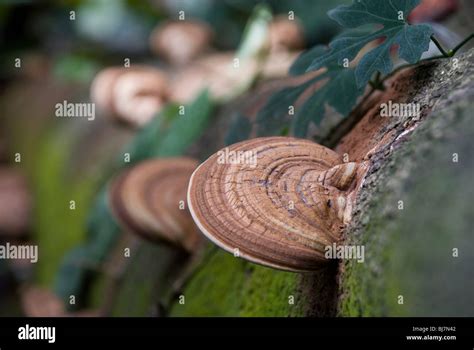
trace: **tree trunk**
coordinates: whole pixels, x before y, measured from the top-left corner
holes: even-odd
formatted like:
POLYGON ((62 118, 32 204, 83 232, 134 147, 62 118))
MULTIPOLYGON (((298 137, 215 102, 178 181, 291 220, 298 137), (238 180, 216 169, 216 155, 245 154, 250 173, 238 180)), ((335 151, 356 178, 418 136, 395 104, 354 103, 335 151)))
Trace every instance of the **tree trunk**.
MULTIPOLYGON (((456 58, 428 63, 401 72, 390 81, 386 91, 374 93, 357 108, 351 116, 323 139, 340 153, 347 153, 352 161, 364 162, 368 167, 355 202, 352 221, 344 232, 344 245, 364 246, 364 261, 348 260, 333 263, 317 273, 299 274, 277 271, 246 262, 209 245, 200 263, 192 267, 191 274, 173 302, 165 305, 170 316, 395 316, 402 315, 425 316, 474 316, 474 305, 470 299, 474 292, 474 242, 472 238, 474 211, 471 201, 474 196, 473 176, 474 172, 474 125, 471 114, 473 106, 473 50, 456 58), (420 117, 398 118, 380 117, 380 105, 388 101, 420 104, 420 117)), ((126 275, 116 303, 116 315, 134 297, 148 300, 137 313, 150 314, 159 297, 150 289, 169 281, 139 284, 131 272, 128 280, 126 275)), ((223 140, 216 137, 228 123, 229 113, 225 110, 193 152, 203 157, 223 146, 223 140)), ((148 259, 143 257, 153 249, 144 242, 129 268, 133 273, 141 264, 150 278, 153 274, 145 262, 157 258, 150 253, 148 259)))

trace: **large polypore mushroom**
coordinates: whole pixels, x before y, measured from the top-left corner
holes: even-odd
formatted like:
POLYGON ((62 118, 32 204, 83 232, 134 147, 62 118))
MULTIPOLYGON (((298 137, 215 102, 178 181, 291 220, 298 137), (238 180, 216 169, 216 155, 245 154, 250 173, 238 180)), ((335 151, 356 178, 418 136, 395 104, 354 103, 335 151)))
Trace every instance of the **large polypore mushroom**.
POLYGON ((191 21, 188 20, 184 21, 170 21, 158 26, 152 33, 150 37, 150 45, 153 52, 162 57, 168 62, 175 65, 182 65, 188 63, 199 55, 207 50, 210 45, 213 36, 211 29, 206 23, 194 20, 191 21))
POLYGON ((168 83, 166 75, 161 71, 153 67, 137 66, 128 68, 122 67, 111 67, 104 70, 99 73, 94 80, 91 87, 91 98, 96 104, 99 110, 108 116, 115 117, 120 121, 135 127, 140 127, 150 121, 154 114, 160 111, 167 99, 168 95, 168 83))
POLYGON ((116 178, 111 185, 109 197, 111 209, 118 221, 127 229, 151 241, 169 243, 190 252, 195 249, 200 240, 200 236, 186 206, 186 191, 190 176, 198 164, 196 160, 188 158, 168 158, 145 161, 127 170, 116 178))
POLYGON ((188 205, 193 218, 203 234, 220 247, 250 261, 271 267, 292 271, 310 271, 320 268, 325 259, 325 248, 338 241, 345 222, 349 220, 351 212, 351 204, 347 197, 356 187, 356 174, 359 166, 355 163, 344 163, 342 157, 333 151, 310 141, 284 137, 272 137, 255 139, 235 144, 213 155, 196 169, 191 178, 188 190, 188 205))

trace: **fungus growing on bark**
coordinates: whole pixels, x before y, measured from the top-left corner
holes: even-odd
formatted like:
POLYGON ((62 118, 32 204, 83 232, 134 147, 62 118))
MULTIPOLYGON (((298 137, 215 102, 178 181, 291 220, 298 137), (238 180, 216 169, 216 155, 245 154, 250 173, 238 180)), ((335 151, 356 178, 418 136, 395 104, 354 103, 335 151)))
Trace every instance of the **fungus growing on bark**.
POLYGON ((176 65, 183 65, 190 62, 209 48, 213 35, 211 28, 206 23, 194 20, 188 21, 170 21, 157 27, 152 33, 150 37, 150 45, 153 52, 164 59, 171 64, 176 65))
POLYGON ((51 291, 45 288, 34 286, 27 286, 22 288, 20 292, 22 309, 25 315, 29 317, 56 317, 65 316, 66 312, 63 301, 51 291))
POLYGON ((277 16, 270 24, 269 29, 270 47, 272 51, 288 50, 290 51, 303 49, 305 45, 304 33, 300 23, 298 20, 290 20, 285 16, 277 16))
POLYGON ((121 67, 110 67, 100 72, 95 78, 91 87, 91 98, 96 104, 101 113, 120 121, 135 127, 140 127, 150 121, 155 114, 160 111, 167 100, 168 96, 168 79, 164 72, 156 68, 143 66, 134 66, 129 68, 121 67))
POLYGON ((248 87, 257 74, 263 79, 271 79, 286 76, 289 68, 299 54, 283 51, 270 54, 266 61, 261 65, 254 59, 238 59, 233 52, 215 54, 204 57, 180 71, 172 82, 169 95, 171 100, 184 103, 193 100, 202 89, 208 88, 212 97, 217 100, 226 100, 236 96, 248 87))
POLYGON ((113 214, 124 227, 150 241, 168 243, 190 252, 194 251, 201 238, 186 205, 186 191, 190 176, 198 164, 195 159, 184 158, 166 158, 146 161, 126 170, 115 179, 111 185, 109 195, 109 201, 113 214))
POLYGON ((458 10, 459 6, 458 0, 423 0, 420 5, 413 10, 410 15, 408 19, 410 23, 421 23, 429 21, 431 22, 436 21, 441 21, 445 19, 458 10))
POLYGON ((310 271, 320 268, 325 261, 325 248, 338 241, 345 223, 350 220, 351 203, 347 196, 356 188, 357 163, 344 163, 342 157, 333 151, 310 141, 286 137, 269 137, 254 139, 235 144, 211 156, 194 171, 188 187, 188 205, 193 218, 203 234, 220 247, 247 260, 267 266, 290 271, 310 271))

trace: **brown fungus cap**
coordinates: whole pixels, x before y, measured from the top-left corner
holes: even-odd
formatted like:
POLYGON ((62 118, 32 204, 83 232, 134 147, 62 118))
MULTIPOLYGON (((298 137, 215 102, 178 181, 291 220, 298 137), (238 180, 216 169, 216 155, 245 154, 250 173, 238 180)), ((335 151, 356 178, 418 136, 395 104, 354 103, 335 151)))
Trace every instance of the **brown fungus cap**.
POLYGON ((169 96, 172 101, 180 102, 184 103, 190 101, 197 96, 201 90, 208 88, 212 97, 219 101, 225 101, 237 96, 241 93, 246 90, 253 78, 259 73, 263 79, 272 79, 286 76, 289 68, 298 55, 297 53, 282 51, 270 54, 264 64, 260 67, 256 59, 240 59, 238 65, 235 64, 236 54, 232 52, 219 53, 203 57, 180 71, 172 82, 169 96))
POLYGON ((200 236, 186 206, 186 191, 190 176, 198 164, 195 159, 184 158, 168 158, 145 161, 127 170, 118 176, 113 182, 110 189, 109 198, 111 208, 114 215, 121 224, 129 230, 151 241, 168 243, 192 252, 200 240, 200 236))
POLYGON ((190 101, 196 97, 201 90, 208 88, 212 97, 218 100, 224 100, 235 94, 235 91, 246 85, 256 72, 257 66, 256 62, 249 60, 240 60, 239 66, 235 66, 234 61, 236 57, 234 52, 213 54, 202 58, 180 71, 172 82, 170 96, 171 101, 184 102, 190 101))
POLYGON ((49 289, 36 286, 26 286, 20 291, 21 303, 24 314, 29 317, 58 317, 65 316, 66 312, 63 301, 49 289))
POLYGON ((128 68, 122 67, 113 67, 107 68, 97 74, 91 86, 91 98, 96 104, 99 110, 106 115, 126 124, 136 127, 141 127, 153 118, 155 114, 160 111, 167 100, 168 96, 168 78, 164 72, 153 67, 145 66, 133 66, 128 68))
POLYGON ((325 247, 338 241, 344 223, 347 219, 347 193, 355 187, 354 180, 357 168, 357 163, 343 163, 342 157, 333 151, 310 141, 286 137, 271 137, 254 139, 235 144, 213 155, 196 169, 191 178, 188 190, 188 205, 193 218, 203 234, 220 247, 250 261, 271 267, 291 271, 310 271, 318 269, 325 260, 325 247))
POLYGON ((422 23, 427 22, 442 21, 447 18, 458 10, 460 6, 459 0, 424 0, 409 14, 408 21, 411 23, 422 23))
POLYGON ((113 88, 114 109, 121 120, 136 127, 141 127, 151 120, 154 115, 161 110, 166 101, 168 92, 168 83, 167 78, 163 72, 155 68, 147 67, 148 68, 133 69, 125 72, 118 77, 113 88))
POLYGON ((298 19, 291 20, 284 16, 278 16, 270 23, 269 30, 270 47, 272 51, 287 50, 291 51, 294 50, 302 50, 305 46, 304 32, 300 23, 298 19))
POLYGON ((150 44, 152 51, 173 65, 183 65, 188 63, 199 55, 206 51, 209 47, 213 36, 211 28, 206 23, 194 20, 191 21, 188 20, 184 21, 170 21, 158 26, 152 33, 150 37, 150 44))
POLYGON ((92 83, 91 88, 91 99, 96 105, 98 110, 102 113, 106 114, 111 115, 115 114, 113 92, 113 88, 118 77, 123 73, 126 68, 122 67, 110 67, 102 70, 96 75, 92 83))

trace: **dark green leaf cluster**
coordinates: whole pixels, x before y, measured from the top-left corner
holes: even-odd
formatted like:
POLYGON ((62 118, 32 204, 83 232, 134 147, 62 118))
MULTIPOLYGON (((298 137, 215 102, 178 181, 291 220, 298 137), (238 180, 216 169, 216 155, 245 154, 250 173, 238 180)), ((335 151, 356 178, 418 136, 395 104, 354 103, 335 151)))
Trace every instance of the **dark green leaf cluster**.
POLYGON ((350 112, 367 85, 376 73, 387 75, 394 70, 390 51, 397 45, 399 57, 411 64, 419 62, 424 51, 428 51, 432 29, 428 24, 410 25, 407 21, 410 12, 419 4, 420 0, 355 0, 351 5, 342 5, 329 12, 329 17, 348 29, 330 43, 329 48, 317 46, 302 54, 290 69, 290 75, 300 75, 323 68, 321 74, 314 76, 300 85, 285 88, 273 95, 257 116, 257 134, 262 135, 276 135, 289 126, 292 135, 305 138, 310 123, 319 124, 328 105, 344 116, 350 112), (325 82, 323 86, 316 89, 313 94, 302 103, 295 104, 304 92, 319 82, 325 82), (380 42, 377 46, 365 54, 354 67, 353 61, 362 49, 371 42, 380 42), (293 117, 289 114, 292 105, 295 109, 293 117))

